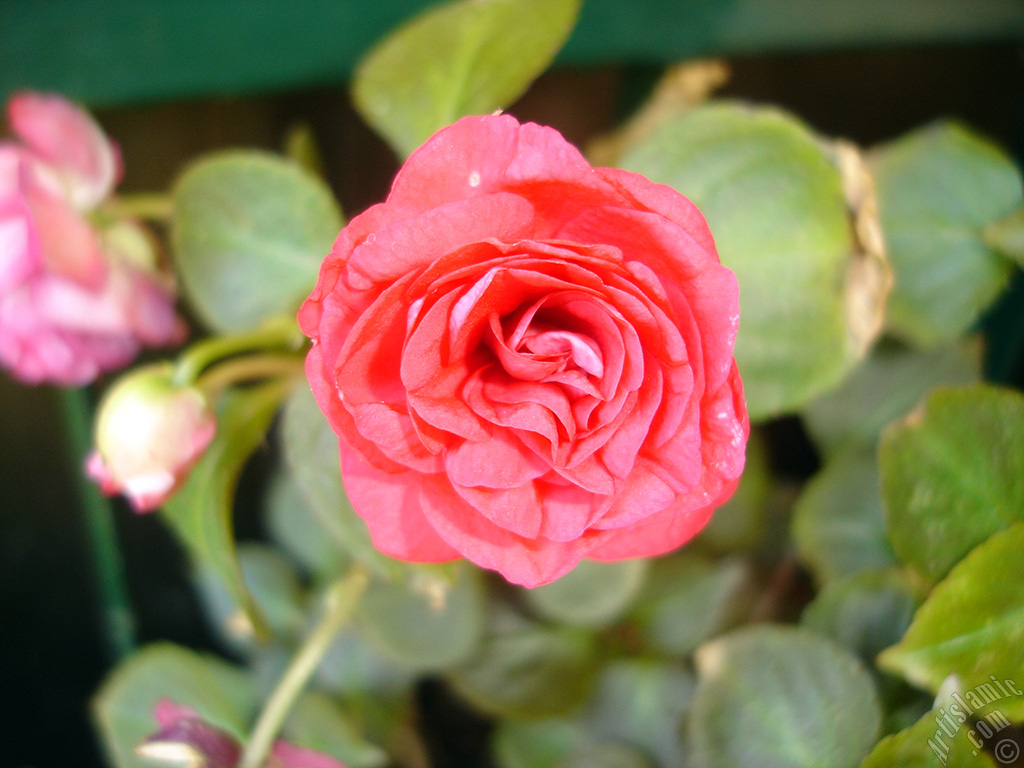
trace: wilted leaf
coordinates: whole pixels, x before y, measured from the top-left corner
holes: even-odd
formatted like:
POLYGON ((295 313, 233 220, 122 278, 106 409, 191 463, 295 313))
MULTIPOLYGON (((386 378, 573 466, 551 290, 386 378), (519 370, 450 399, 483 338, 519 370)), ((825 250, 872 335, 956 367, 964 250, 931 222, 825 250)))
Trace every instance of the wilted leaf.
POLYGON ((729 68, 723 61, 711 59, 685 60, 669 67, 658 81, 645 101, 626 123, 609 133, 594 140, 587 148, 586 154, 594 166, 613 166, 617 164, 622 154, 645 139, 666 121, 670 120, 682 110, 694 108, 709 98, 713 92, 725 85, 729 78, 729 68))

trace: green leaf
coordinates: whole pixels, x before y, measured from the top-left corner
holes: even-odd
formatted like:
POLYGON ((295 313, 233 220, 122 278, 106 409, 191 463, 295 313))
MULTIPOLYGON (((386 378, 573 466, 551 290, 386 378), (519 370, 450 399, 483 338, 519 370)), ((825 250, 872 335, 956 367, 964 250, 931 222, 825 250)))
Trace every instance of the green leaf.
POLYGON ((289 127, 282 143, 282 151, 285 157, 313 175, 321 178, 326 176, 322 155, 312 126, 304 122, 296 122, 289 127))
POLYGON ((968 704, 998 702, 997 708, 1013 721, 1024 721, 1024 605, 1024 523, 1017 523, 978 546, 938 584, 916 614, 910 627, 900 643, 882 653, 878 660, 881 667, 936 693, 951 674, 958 676, 957 689, 968 704), (1007 681, 1014 687, 1005 697, 998 687, 1007 681))
POLYGON ((268 491, 265 513, 265 523, 270 537, 285 552, 310 573, 318 578, 327 579, 340 575, 349 563, 348 551, 334 542, 324 523, 313 511, 297 485, 291 473, 281 471, 274 474, 268 491))
POLYGON ((1013 260, 1020 266, 1024 267, 1024 207, 1012 214, 989 225, 983 233, 983 239, 986 245, 1003 255, 1013 260))
POLYGON ((586 560, 582 561, 569 573, 552 583, 530 590, 522 590, 523 598, 539 615, 550 620, 575 625, 598 627, 606 626, 616 621, 626 609, 642 585, 647 569, 647 561, 639 559, 608 563, 586 560))
POLYGON ((919 599, 905 576, 895 569, 859 572, 828 583, 805 609, 801 617, 801 625, 832 639, 856 653, 870 664, 882 650, 899 641, 910 624, 914 612, 919 604, 919 599))
MULTIPOLYGON (((244 582, 260 616, 264 617, 274 637, 296 639, 301 632, 305 616, 305 593, 295 568, 285 556, 274 548, 253 542, 239 544, 237 552, 244 582)), ((198 575, 199 590, 211 624, 228 643, 241 650, 251 648, 254 640, 251 626, 239 609, 238 604, 217 574, 203 570, 198 575)))
POLYGON ((236 553, 232 522, 235 492, 240 474, 249 457, 262 441, 286 393, 288 384, 273 382, 249 389, 228 391, 223 395, 217 416, 217 435, 193 469, 183 487, 166 503, 161 512, 200 567, 207 569, 218 577, 259 634, 264 630, 263 621, 244 582, 236 553))
POLYGON ((541 717, 561 714, 579 703, 589 690, 595 661, 596 648, 593 636, 575 628, 537 624, 506 609, 502 610, 492 606, 490 627, 482 647, 467 662, 448 672, 448 679, 454 689, 470 703, 484 712, 505 717, 541 717))
POLYGON ((560 768, 567 764, 576 765, 581 756, 597 750, 618 756, 623 747, 642 765, 652 764, 670 768, 686 764, 680 729, 695 688, 694 676, 679 664, 651 659, 630 658, 614 660, 601 670, 595 684, 593 694, 574 718, 526 719, 506 720, 500 723, 495 734, 495 754, 501 768, 560 768))
POLYGON ((454 582, 442 583, 437 575, 424 568, 416 571, 411 578, 404 582, 378 580, 371 583, 357 608, 355 618, 360 634, 370 646, 383 655, 414 669, 428 671, 445 669, 464 659, 476 649, 483 634, 484 600, 480 569, 468 566, 456 568, 454 582))
POLYGON ((285 405, 282 428, 285 460, 289 471, 332 542, 370 566, 377 572, 393 578, 403 578, 403 564, 380 553, 373 544, 366 525, 353 509, 342 484, 338 440, 307 386, 298 386, 285 405))
POLYGON ((869 752, 877 737, 881 715, 871 676, 855 656, 818 635, 796 628, 762 625, 741 630, 704 645, 696 655, 699 681, 687 726, 693 768, 853 768, 869 752))
POLYGON ((961 125, 945 121, 922 128, 876 150, 873 164, 882 226, 896 280, 890 303, 889 324, 894 331, 917 344, 933 344, 959 336, 1002 291, 1010 274, 1010 263, 983 242, 983 229, 1020 208, 1023 201, 1021 176, 1010 158, 998 147, 961 125))
POLYGON ((1024 399, 1019 392, 983 385, 935 390, 924 402, 922 407, 884 433, 879 453, 888 532, 897 556, 933 581, 939 579, 973 547, 1016 521, 1024 520, 1024 399))
POLYGON ((552 718, 543 720, 523 719, 507 719, 499 722, 493 735, 493 749, 496 761, 501 768, 555 768, 563 758, 567 757, 586 737, 580 724, 576 721, 552 718))
POLYGON ((692 700, 695 688, 694 676, 678 664, 657 660, 633 658, 613 661, 600 672, 583 718, 591 734, 635 748, 661 766, 679 766, 687 764, 681 736, 681 727, 692 700))
POLYGON ((364 118, 389 141, 400 157, 408 155, 436 131, 466 115, 489 114, 508 105, 525 92, 534 79, 546 69, 571 32, 579 12, 580 0, 459 0, 434 7, 393 32, 366 56, 353 77, 353 102, 364 118))
POLYGON ((321 687, 347 697, 367 695, 380 699, 401 697, 411 689, 416 677, 416 672, 383 657, 376 647, 372 647, 355 629, 349 628, 338 636, 326 654, 317 670, 315 679, 321 687))
POLYGON ((238 555, 244 581, 260 612, 266 619, 275 636, 279 638, 297 638, 301 632, 306 618, 306 593, 298 573, 293 564, 278 550, 264 544, 247 542, 240 545, 238 555))
POLYGON ((577 722, 559 719, 536 720, 505 720, 500 722, 495 730, 494 753, 497 764, 500 768, 607 768, 650 768, 650 764, 639 751, 620 743, 613 743, 586 733, 577 722))
POLYGON ((807 485, 795 504, 792 521, 792 536, 800 560, 813 574, 820 585, 860 571, 894 565, 896 560, 886 535, 884 514, 879 486, 879 474, 874 455, 861 450, 850 450, 834 455, 807 485))
POLYGON ((315 283, 319 267, 343 223, 339 208, 325 183, 296 164, 266 153, 253 151, 227 151, 204 158, 188 168, 174 189, 173 248, 177 269, 189 299, 202 320, 218 332, 246 331, 279 314, 293 314, 315 283))
MULTIPOLYGON (((861 764, 860 768, 959 768, 996 768, 992 758, 980 749, 985 740, 972 725, 960 725, 943 709, 930 711, 911 727, 882 739, 861 764), (939 723, 944 723, 947 730, 942 730, 939 723), (977 741, 977 746, 970 741, 972 737, 977 741)), ((1014 762, 1008 759, 1005 764, 1014 762)))
POLYGON ((556 768, 650 768, 648 761, 637 751, 624 745, 612 743, 585 742, 570 752, 561 760, 557 763, 556 768))
POLYGON ((285 724, 282 735, 289 743, 328 755, 339 761, 348 768, 381 768, 389 764, 389 757, 383 749, 367 741, 346 717, 337 703, 323 694, 312 692, 301 697, 285 724))
POLYGON ((847 321, 846 295, 861 288, 847 281, 853 234, 839 171, 817 139, 797 119, 773 109, 720 102, 680 112, 624 155, 621 166, 673 187, 698 205, 710 225, 722 262, 736 273, 740 288, 741 319, 735 354, 743 375, 749 412, 754 421, 798 408, 814 396, 834 386, 861 356, 862 340, 854 339, 847 321))
POLYGON ((205 720, 240 739, 246 736, 250 718, 257 704, 256 693, 250 680, 241 670, 219 659, 167 643, 161 643, 143 648, 131 656, 110 674, 93 701, 93 715, 110 763, 118 768, 152 768, 152 764, 135 754, 134 750, 145 738, 159 731, 153 708, 163 698, 194 709, 205 720))
POLYGON ((693 545, 717 554, 754 549, 763 539, 767 530, 767 515, 771 493, 772 480, 765 443, 760 431, 754 428, 750 434, 746 449, 746 463, 736 491, 724 505, 716 509, 710 521, 693 541, 693 545))
POLYGON ((647 585, 637 601, 632 616, 646 642, 657 650, 670 655, 689 655, 703 642, 727 627, 749 596, 747 589, 750 579, 749 567, 739 558, 727 558, 716 562, 688 551, 653 561, 647 585))
POLYGON ((880 673, 876 678, 885 710, 882 731, 884 735, 890 735, 911 727, 925 714, 932 709, 935 699, 912 687, 900 678, 880 673))
POLYGON ((929 349, 908 348, 893 344, 880 345, 836 388, 810 402, 804 412, 805 423, 816 445, 828 453, 856 447, 874 450, 881 432, 887 424, 909 412, 931 388, 941 385, 956 385, 976 383, 981 379, 982 344, 979 337, 929 349))

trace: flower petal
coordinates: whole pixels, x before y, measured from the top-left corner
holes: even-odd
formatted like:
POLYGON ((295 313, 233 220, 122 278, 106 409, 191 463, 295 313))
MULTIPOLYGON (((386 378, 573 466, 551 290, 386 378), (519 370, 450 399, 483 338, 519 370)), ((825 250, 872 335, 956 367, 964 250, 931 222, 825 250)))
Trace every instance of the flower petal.
POLYGON ((543 538, 525 538, 501 527, 479 514, 453 491, 446 479, 432 476, 422 478, 424 488, 422 496, 424 514, 438 533, 457 551, 479 566, 498 571, 510 582, 529 587, 534 587, 555 580, 569 571, 592 549, 612 535, 606 531, 589 531, 569 542, 558 542, 543 538))
POLYGON ((588 557, 595 560, 610 561, 639 557, 652 557, 667 553, 685 544, 703 528, 711 517, 714 507, 708 506, 694 510, 688 510, 683 502, 678 508, 670 506, 638 524, 617 530, 604 542, 590 551, 588 557))
POLYGON ((118 181, 121 173, 120 154, 93 119, 84 111, 59 95, 22 92, 11 98, 8 107, 8 118, 13 131, 38 158, 59 173, 67 182, 67 196, 72 205, 80 211, 93 208, 110 194, 118 181))
POLYGON ((426 519, 421 505, 422 475, 414 471, 386 473, 373 466, 343 441, 341 445, 341 468, 345 488, 354 508, 366 522, 375 546, 383 553, 402 559, 420 562, 439 562, 459 558, 459 553, 440 538, 426 519))

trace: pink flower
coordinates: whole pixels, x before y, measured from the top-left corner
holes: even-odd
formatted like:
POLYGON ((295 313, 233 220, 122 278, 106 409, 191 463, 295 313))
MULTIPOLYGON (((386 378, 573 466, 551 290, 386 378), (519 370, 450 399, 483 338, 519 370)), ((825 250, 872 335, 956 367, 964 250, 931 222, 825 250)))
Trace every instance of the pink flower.
POLYGON ((528 587, 555 580, 586 557, 603 560, 651 556, 676 548, 693 536, 734 489, 743 467, 748 421, 733 349, 739 314, 736 277, 719 263, 712 237, 696 206, 673 190, 626 171, 593 167, 555 131, 505 116, 468 117, 438 133, 405 162, 385 203, 370 208, 344 228, 322 266, 317 287, 299 312, 299 323, 314 342, 306 367, 315 396, 340 440, 345 488, 380 550, 413 562, 463 557, 528 587))
MULTIPOLYGON (((155 706, 154 715, 161 730, 147 738, 137 750, 142 756, 179 765, 199 766, 203 768, 235 768, 241 756, 241 749, 234 737, 205 721, 192 709, 164 698, 155 706)), ((346 768, 339 761, 325 754, 296 746, 279 739, 273 746, 264 768, 346 768)))
POLYGON ((74 385, 90 382, 103 371, 127 365, 143 346, 158 346, 181 340, 185 330, 173 309, 173 294, 165 278, 155 268, 153 246, 143 228, 131 220, 101 221, 96 209, 110 196, 121 174, 119 153, 89 116, 59 96, 20 93, 8 105, 9 123, 20 142, 0 142, 0 364, 23 382, 74 385))
POLYGON ((96 427, 96 449, 88 458, 85 471, 109 494, 123 493, 138 512, 149 511, 158 507, 173 494, 216 434, 216 420, 203 393, 196 389, 177 386, 173 380, 173 365, 162 364, 136 370, 119 381, 105 396, 98 413, 96 427))

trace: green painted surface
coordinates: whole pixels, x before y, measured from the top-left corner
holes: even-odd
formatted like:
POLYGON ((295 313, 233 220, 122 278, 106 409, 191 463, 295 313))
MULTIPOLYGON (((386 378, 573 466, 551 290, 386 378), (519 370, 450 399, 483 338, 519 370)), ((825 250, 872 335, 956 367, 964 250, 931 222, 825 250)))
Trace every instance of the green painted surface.
MULTIPOLYGON (((429 4, 423 0, 392 0, 371 3, 358 0, 3 0, 0 4, 0 96, 23 87, 58 90, 92 105, 126 104, 212 94, 235 94, 343 82, 368 46, 396 24, 429 4)), ((586 0, 577 29, 560 59, 565 63, 590 64, 608 61, 662 62, 699 55, 753 53, 921 43, 988 41, 1024 41, 1024 3, 1016 0, 666 0, 586 0)))

